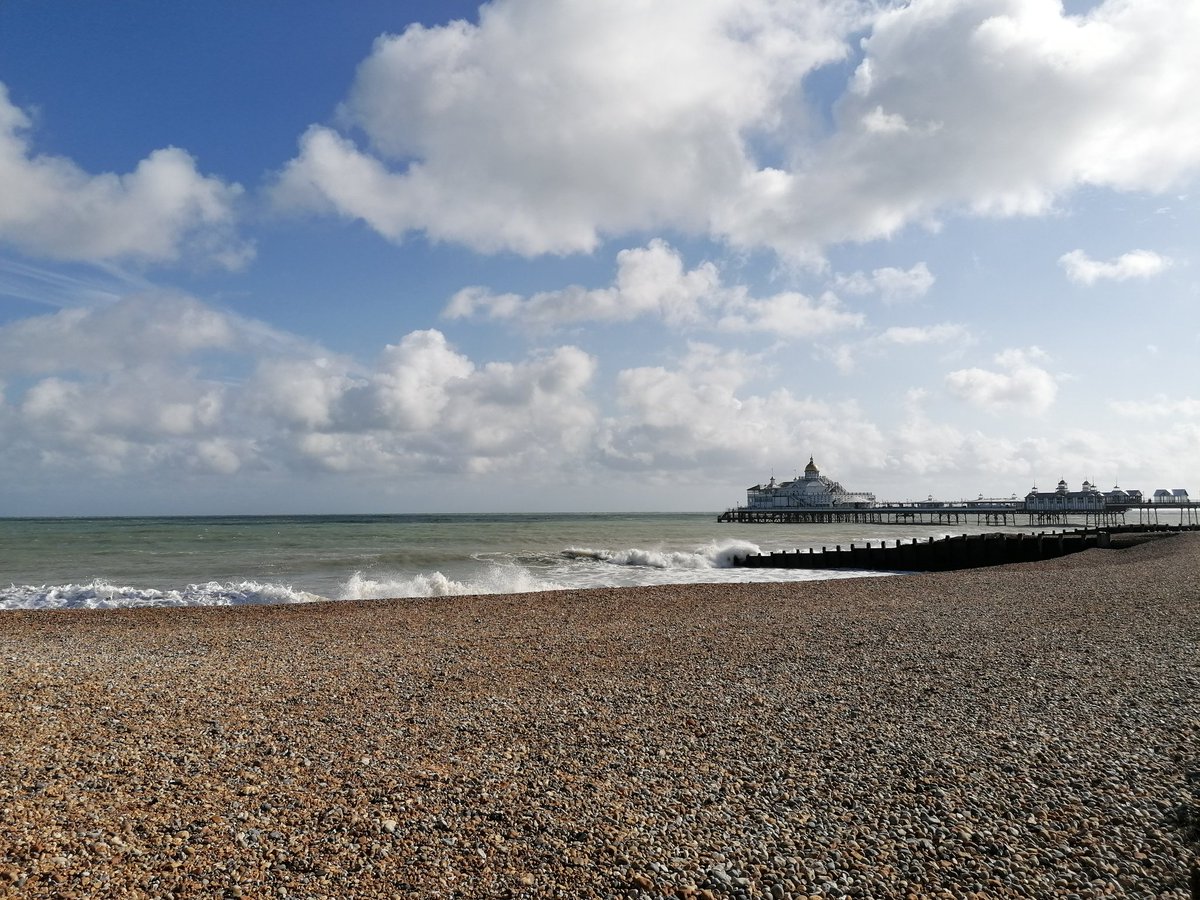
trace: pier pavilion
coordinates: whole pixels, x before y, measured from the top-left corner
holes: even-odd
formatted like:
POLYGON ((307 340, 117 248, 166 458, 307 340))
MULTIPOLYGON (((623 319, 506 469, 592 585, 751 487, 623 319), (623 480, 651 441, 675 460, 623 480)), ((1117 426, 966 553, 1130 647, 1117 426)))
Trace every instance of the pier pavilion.
POLYGON ((876 503, 873 493, 846 491, 839 483, 821 475, 811 456, 803 478, 777 484, 774 479, 747 489, 747 505, 728 509, 719 515, 717 522, 783 524, 953 525, 967 523, 1002 526, 1025 526, 1081 524, 1099 527, 1124 525, 1129 515, 1137 513, 1139 523, 1158 523, 1160 511, 1179 510, 1181 523, 1200 524, 1200 502, 1190 501, 1182 489, 1165 497, 1155 496, 1155 502, 1146 502, 1139 490, 1123 491, 1119 486, 1105 493, 1086 480, 1079 491, 1070 491, 1065 479, 1060 481, 1053 492, 1039 492, 1035 486, 1024 498, 947 501, 932 500, 876 503))

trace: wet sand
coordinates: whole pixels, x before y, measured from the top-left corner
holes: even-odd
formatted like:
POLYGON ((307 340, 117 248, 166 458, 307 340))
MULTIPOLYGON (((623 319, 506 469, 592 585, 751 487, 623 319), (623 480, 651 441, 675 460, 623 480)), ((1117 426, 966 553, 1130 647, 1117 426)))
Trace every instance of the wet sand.
POLYGON ((906 897, 1190 897, 1189 871, 1200 855, 1200 535, 1179 535, 1119 550, 1096 550, 1049 562, 952 573, 797 584, 690 586, 297 606, 0 613, 0 897, 906 897))

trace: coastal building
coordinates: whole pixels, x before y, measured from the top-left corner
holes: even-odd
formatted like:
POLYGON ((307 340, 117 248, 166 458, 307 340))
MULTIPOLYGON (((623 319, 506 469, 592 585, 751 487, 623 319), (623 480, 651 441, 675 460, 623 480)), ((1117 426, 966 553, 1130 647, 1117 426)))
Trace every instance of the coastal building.
POLYGON ((840 483, 821 474, 811 455, 802 477, 777 483, 773 475, 767 483, 755 485, 747 489, 747 510, 800 509, 869 508, 875 506, 876 500, 874 493, 848 491, 840 483))
POLYGON ((952 525, 971 520, 980 525, 1054 525, 1082 520, 1085 525, 1110 526, 1124 524, 1126 515, 1134 512, 1157 524, 1159 513, 1177 508, 1189 523, 1193 517, 1200 519, 1200 503, 1191 503, 1185 489, 1159 489, 1150 498, 1137 489, 1122 489, 1118 484, 1106 492, 1087 479, 1074 491, 1065 479, 1060 480, 1053 491, 1040 492, 1035 485, 1023 498, 1018 496, 952 500, 910 500, 878 503, 873 493, 847 490, 837 481, 822 475, 811 456, 802 476, 778 483, 774 477, 747 489, 747 504, 725 510, 718 518, 719 522, 794 524, 861 524, 952 525))
POLYGON ((1186 504, 1190 502, 1189 494, 1187 490, 1183 488, 1177 488, 1169 490, 1164 488, 1160 488, 1155 491, 1153 495, 1152 502, 1158 504, 1186 504))
MULTIPOLYGON (((1082 512, 1086 513, 1103 511, 1108 503, 1108 496, 1100 491, 1095 485, 1085 480, 1079 491, 1071 491, 1065 479, 1059 481, 1054 492, 1040 492, 1035 485, 1025 497, 1025 509, 1032 512, 1082 512)), ((1113 491, 1121 491, 1118 487, 1113 491)))
POLYGON ((1121 507, 1140 504, 1143 502, 1143 495, 1141 491, 1136 489, 1125 490, 1119 487, 1119 485, 1115 485, 1112 489, 1104 494, 1106 502, 1110 507, 1121 507))

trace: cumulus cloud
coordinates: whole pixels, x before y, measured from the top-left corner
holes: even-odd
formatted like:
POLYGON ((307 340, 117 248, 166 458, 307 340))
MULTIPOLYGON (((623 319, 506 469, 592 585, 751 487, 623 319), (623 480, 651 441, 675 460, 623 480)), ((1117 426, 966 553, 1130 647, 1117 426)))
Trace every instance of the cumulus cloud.
POLYGON ((481 318, 515 321, 536 328, 551 328, 582 322, 622 322, 652 315, 668 324, 732 332, 769 332, 783 337, 806 338, 863 325, 863 315, 845 310, 835 296, 829 293, 815 300, 799 292, 783 292, 761 298, 753 297, 745 286, 724 286, 718 268, 709 261, 687 271, 680 253, 658 238, 643 248, 622 250, 617 256, 617 273, 611 286, 591 290, 576 286, 532 295, 498 294, 476 286, 456 292, 443 311, 447 318, 481 318))
POLYGON ((575 457, 587 443, 595 428, 595 410, 586 392, 595 370, 594 359, 576 348, 566 346, 516 363, 492 362, 479 366, 452 348, 438 331, 413 332, 386 349, 378 366, 353 378, 341 370, 311 369, 309 379, 325 378, 318 400, 296 409, 300 396, 277 371, 253 384, 256 407, 270 416, 280 411, 291 434, 284 442, 296 461, 329 471, 393 472, 400 476, 433 473, 483 474, 504 471, 551 471, 575 457))
POLYGON ((694 343, 675 365, 634 367, 597 382, 598 360, 574 346, 549 347, 513 360, 473 360, 435 329, 406 333, 368 362, 344 356, 191 298, 165 295, 132 298, 94 308, 65 310, 0 326, 0 463, 6 479, 63 473, 169 479, 188 472, 227 476, 257 472, 254 477, 341 474, 421 480, 433 477, 552 476, 578 470, 646 473, 649 479, 722 468, 740 477, 749 466, 769 466, 794 456, 798 445, 820 444, 833 460, 882 461, 883 438, 852 401, 813 400, 781 390, 752 390, 768 366, 764 358, 694 343))
MULTIPOLYGON (((190 298, 168 295, 132 298, 85 311, 67 310, 0 326, 0 481, 9 489, 23 484, 98 483, 106 478, 174 485, 188 475, 208 485, 282 483, 341 484, 340 475, 428 484, 446 476, 460 502, 487 479, 568 479, 586 470, 588 484, 638 484, 686 501, 681 485, 735 484, 801 465, 810 451, 834 477, 878 493, 930 491, 940 496, 1025 490, 1034 479, 1093 476, 1119 458, 1123 481, 1140 472, 1182 483, 1200 430, 1198 402, 1187 397, 1113 403, 1114 413, 1153 420, 1157 427, 1106 435, 1063 427, 1046 439, 1016 440, 1002 428, 988 434, 940 421, 922 410, 930 394, 915 390, 897 405, 902 423, 875 422, 852 398, 804 393, 777 385, 769 357, 693 342, 679 358, 604 374, 595 358, 573 346, 550 347, 509 360, 472 359, 436 329, 404 333, 368 361, 349 358, 190 298)), ((1038 350, 1001 353, 990 370, 963 370, 947 377, 950 390, 989 409, 1035 411, 1052 401, 1056 383, 1038 350)), ((893 346, 926 346, 954 339, 955 325, 883 331, 877 337, 893 346)))
POLYGON ((0 376, 9 375, 18 389, 9 390, 6 439, 0 439, 0 452, 17 469, 11 454, 23 451, 36 461, 31 465, 113 473, 170 468, 233 472, 252 455, 252 441, 239 412, 239 400, 224 372, 245 360, 307 351, 308 343, 263 325, 176 294, 141 295, 90 308, 70 308, 0 326, 0 376))
MULTIPOLYGON (((1200 165, 1200 127, 1190 105, 1200 88, 1200 6, 1167 0, 1104 0, 1084 15, 1067 14, 1058 0, 922 0, 889 6, 851 0, 664 2, 650 10, 633 0, 594 5, 542 0, 497 0, 482 7, 478 24, 459 22, 381 37, 361 67, 336 124, 310 127, 273 189, 282 208, 315 209, 363 221, 395 241, 414 231, 488 251, 509 250, 528 255, 590 251, 606 236, 664 228, 716 238, 740 248, 766 247, 811 262, 831 243, 889 236, 912 223, 934 224, 941 215, 1040 215, 1079 186, 1161 192, 1193 176, 1200 165), (849 56, 862 33, 861 62, 836 105, 831 130, 807 118, 806 75, 849 56)), ((894 298, 926 289, 911 271, 895 270, 894 298)))
POLYGON ((885 303, 897 303, 922 297, 929 291, 936 279, 923 261, 906 270, 893 267, 876 268, 871 273, 857 272, 847 275, 838 275, 834 280, 834 288, 856 295, 878 294, 885 303))
POLYGON ((1101 280, 1125 281, 1134 278, 1150 278, 1163 272, 1173 264, 1172 260, 1153 251, 1137 249, 1106 262, 1092 259, 1080 248, 1060 256, 1059 262, 1072 282, 1089 286, 1101 280))
POLYGON ((190 298, 169 295, 131 298, 91 309, 69 309, 0 326, 0 377, 7 380, 1 405, 0 454, 10 472, 47 467, 110 473, 191 470, 229 474, 250 467, 297 471, 315 469, 416 477, 429 472, 487 473, 496 471, 550 469, 583 453, 595 431, 597 416, 588 392, 595 372, 595 359, 574 347, 557 347, 518 360, 476 363, 452 347, 439 331, 416 331, 385 347, 373 365, 362 363, 190 298))
POLYGON ((757 356, 724 351, 707 344, 691 344, 688 353, 673 367, 657 366, 630 368, 618 374, 616 399, 619 415, 606 420, 599 440, 603 462, 613 468, 662 474, 684 471, 715 471, 749 465, 764 467, 796 458, 799 448, 819 446, 833 459, 861 465, 880 464, 884 458, 884 439, 853 401, 836 402, 796 396, 784 388, 757 395, 746 388, 763 364, 757 356))
POLYGON ((62 372, 109 373, 148 362, 165 363, 207 350, 244 349, 253 343, 276 341, 285 342, 289 339, 263 325, 250 322, 187 297, 168 293, 135 295, 112 304, 65 309, 55 314, 22 319, 0 328, 0 372, 35 374, 62 372))
POLYGON ((60 260, 95 262, 123 259, 149 263, 171 263, 186 255, 212 261, 231 269, 243 266, 253 254, 252 248, 236 236, 234 207, 242 188, 199 173, 192 157, 182 149, 171 147, 154 150, 128 174, 88 174, 67 158, 34 154, 27 135, 31 123, 28 116, 10 102, 6 86, 0 83, 0 207, 0 242, 11 244, 30 254, 60 260))
POLYGON ((478 25, 459 21, 433 29, 417 25, 377 40, 341 110, 341 124, 366 134, 367 149, 327 126, 314 126, 301 138, 299 154, 283 169, 274 193, 280 206, 321 209, 364 221, 393 240, 414 230, 486 251, 505 249, 529 255, 593 250, 602 236, 666 226, 702 234, 764 173, 751 148, 752 138, 797 128, 795 96, 806 73, 848 54, 847 35, 863 21, 864 4, 851 0, 817 0, 800 4, 761 0, 668 0, 651 5, 625 0, 596 5, 532 0, 500 0, 481 7, 478 25))
POLYGON ((946 387, 955 395, 978 407, 995 412, 1011 411, 1032 414, 1042 414, 1052 406, 1057 396, 1058 382, 1052 374, 1038 364, 1046 355, 1035 347, 1028 350, 1010 349, 999 354, 993 359, 999 370, 968 368, 950 372, 945 379, 946 387))
POLYGON ((826 242, 887 236, 912 222, 932 222, 949 211, 998 216, 1045 213, 1065 193, 1084 185, 1126 190, 1162 191, 1191 177, 1200 165, 1200 125, 1190 111, 1190 98, 1200 83, 1200 64, 1190 46, 1200 31, 1200 7, 1163 0, 1107 0, 1081 16, 1067 15, 1058 0, 918 0, 882 11, 863 43, 864 56, 836 110, 837 131, 810 156, 811 161, 784 174, 768 193, 742 206, 743 215, 725 229, 740 244, 771 244, 773 233, 826 242))
POLYGON ((731 292, 722 287, 718 268, 708 261, 691 270, 686 270, 681 255, 664 241, 655 239, 647 247, 622 250, 617 255, 617 271, 613 284, 609 287, 589 290, 578 286, 521 297, 513 294, 496 295, 484 288, 472 287, 458 292, 445 307, 444 315, 449 318, 486 317, 493 320, 513 320, 537 327, 555 327, 582 322, 622 322, 645 316, 656 316, 673 325, 698 323, 731 292))

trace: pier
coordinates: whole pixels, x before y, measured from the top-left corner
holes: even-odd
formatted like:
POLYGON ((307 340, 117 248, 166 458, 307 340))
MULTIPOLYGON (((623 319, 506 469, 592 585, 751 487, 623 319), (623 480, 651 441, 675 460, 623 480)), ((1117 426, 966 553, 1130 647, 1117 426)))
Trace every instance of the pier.
POLYGON ((1092 509, 1050 509, 1029 507, 1024 500, 1008 501, 965 501, 931 504, 919 502, 882 504, 868 507, 755 508, 739 507, 726 510, 716 520, 721 523, 788 524, 948 525, 967 524, 1002 526, 1047 526, 1077 524, 1099 528, 1124 526, 1135 512, 1138 524, 1158 524, 1160 512, 1178 510, 1183 524, 1200 524, 1200 502, 1108 504, 1092 509))
POLYGON ((1115 537, 1168 534, 1200 530, 1200 525, 1164 525, 1142 524, 1111 528, 1087 529, 1037 534, 999 533, 951 536, 940 539, 897 541, 891 547, 886 540, 873 547, 872 542, 806 550, 779 551, 734 558, 737 567, 827 570, 831 569, 851 569, 885 571, 944 571, 1050 559, 1094 548, 1110 548, 1115 537))
POLYGON ((985 498, 982 494, 975 500, 943 501, 930 497, 924 501, 878 502, 872 492, 847 490, 839 482, 822 475, 811 455, 802 477, 778 483, 773 475, 768 481, 747 488, 747 504, 721 512, 717 522, 764 524, 802 524, 917 525, 946 526, 968 523, 986 526, 1049 526, 1075 524, 1097 528, 1122 526, 1135 511, 1140 524, 1159 524, 1159 514, 1167 510, 1179 510, 1180 524, 1200 524, 1200 502, 1191 502, 1186 489, 1157 489, 1150 502, 1140 490, 1124 490, 1117 486, 1105 493, 1086 479, 1079 491, 1071 491, 1065 479, 1060 480, 1053 491, 1039 491, 1036 486, 1021 498, 985 498))

